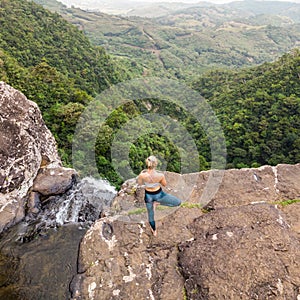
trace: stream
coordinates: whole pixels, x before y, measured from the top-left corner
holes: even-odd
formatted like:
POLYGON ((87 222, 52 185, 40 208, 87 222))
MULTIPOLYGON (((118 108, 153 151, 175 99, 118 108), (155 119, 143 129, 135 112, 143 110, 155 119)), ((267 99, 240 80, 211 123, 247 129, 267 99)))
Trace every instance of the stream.
POLYGON ((77 261, 80 242, 90 225, 101 217, 102 213, 109 211, 111 203, 117 192, 107 181, 90 178, 84 178, 64 195, 51 197, 42 207, 39 214, 34 216, 28 216, 21 222, 0 235, 0 300, 66 300, 71 298, 69 287, 73 277, 77 274, 77 261))

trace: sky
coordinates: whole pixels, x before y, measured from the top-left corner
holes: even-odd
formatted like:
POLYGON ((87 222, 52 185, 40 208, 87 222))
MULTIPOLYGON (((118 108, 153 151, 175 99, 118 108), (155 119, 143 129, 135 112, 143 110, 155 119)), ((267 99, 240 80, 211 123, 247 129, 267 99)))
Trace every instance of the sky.
MULTIPOLYGON (((153 3, 158 2, 175 2, 192 3, 204 2, 219 3, 225 3, 237 1, 243 1, 241 0, 143 0, 143 2, 149 2, 153 3)), ((300 3, 300 0, 272 0, 274 1, 278 1, 293 2, 300 3)), ((135 0, 129 0, 132 2, 139 2, 141 1, 135 0)), ((97 1, 102 1, 100 0, 94 0, 97 1)), ((109 2, 111 2, 110 0, 109 2)))
MULTIPOLYGON (((237 1, 244 1, 242 0, 145 0, 145 1, 154 3, 157 2, 175 2, 192 3, 204 2, 219 3, 227 3, 237 1)), ((273 1, 280 1, 291 2, 300 3, 300 0, 270 0, 273 1)), ((132 1, 138 2, 138 0, 134 0, 132 1)), ((98 0, 100 1, 102 0, 98 0)), ((268 0, 264 0, 266 1, 268 0)))
MULTIPOLYGON (((154 3, 161 2, 177 2, 190 3, 194 3, 205 2, 203 1, 219 4, 223 3, 227 3, 235 1, 243 1, 241 0, 141 0, 143 1, 135 0, 116 0, 118 1, 112 0, 57 0, 59 1, 66 5, 70 6, 72 5, 77 6, 77 5, 81 6, 86 6, 90 4, 90 8, 94 8, 92 6, 96 4, 105 3, 112 4, 115 2, 124 2, 122 3, 131 2, 137 2, 135 3, 144 2, 154 3)), ((277 1, 282 1, 300 3, 300 0, 274 0, 277 1)))

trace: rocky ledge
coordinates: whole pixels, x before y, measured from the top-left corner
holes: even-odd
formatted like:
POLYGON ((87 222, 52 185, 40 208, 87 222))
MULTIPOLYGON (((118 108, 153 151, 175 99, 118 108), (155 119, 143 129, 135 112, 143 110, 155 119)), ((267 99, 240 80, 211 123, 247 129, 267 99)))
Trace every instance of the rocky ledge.
POLYGON ((158 237, 153 237, 148 226, 140 191, 136 189, 135 180, 126 181, 114 202, 115 215, 98 220, 88 231, 81 243, 79 257, 78 273, 73 280, 71 287, 73 300, 86 299, 102 300, 111 299, 161 299, 165 300, 184 299, 240 299, 244 300, 255 299, 300 299, 300 204, 293 200, 300 199, 300 165, 279 165, 275 167, 267 166, 256 169, 226 170, 218 189, 203 210, 199 203, 210 172, 182 175, 170 173, 166 174, 169 185, 168 191, 183 198, 188 195, 188 201, 181 207, 172 211, 157 209, 158 237), (187 194, 185 187, 194 177, 193 190, 187 194), (285 207, 283 200, 289 200, 295 202, 285 207))

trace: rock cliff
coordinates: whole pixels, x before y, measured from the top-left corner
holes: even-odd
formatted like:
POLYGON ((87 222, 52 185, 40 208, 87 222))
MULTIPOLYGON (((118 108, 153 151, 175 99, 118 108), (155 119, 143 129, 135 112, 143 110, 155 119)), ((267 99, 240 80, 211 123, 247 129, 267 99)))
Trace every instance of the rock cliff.
POLYGON ((61 167, 61 162, 57 150, 55 140, 51 133, 46 126, 43 120, 37 104, 27 99, 23 94, 4 82, 0 82, 0 188, 0 233, 6 228, 13 225, 24 218, 26 210, 38 211, 39 196, 45 193, 45 184, 41 188, 42 184, 41 179, 47 182, 48 194, 55 194, 59 192, 63 193, 70 185, 76 172, 73 170, 67 170, 61 167), (31 194, 31 189, 35 182, 35 194, 31 194), (59 190, 56 185, 60 186, 59 190))

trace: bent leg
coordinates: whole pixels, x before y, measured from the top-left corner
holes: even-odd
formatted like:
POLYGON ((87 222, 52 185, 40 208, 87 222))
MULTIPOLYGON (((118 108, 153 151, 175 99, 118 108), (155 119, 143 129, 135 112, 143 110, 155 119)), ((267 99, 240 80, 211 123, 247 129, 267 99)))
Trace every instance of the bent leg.
POLYGON ((157 201, 162 205, 168 206, 171 207, 175 207, 180 205, 181 204, 181 200, 174 196, 170 194, 168 194, 164 192, 162 192, 163 194, 162 198, 157 201))

